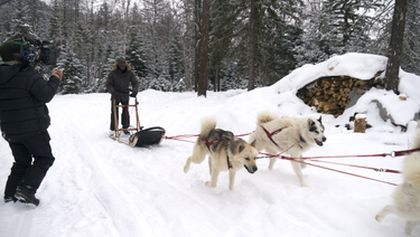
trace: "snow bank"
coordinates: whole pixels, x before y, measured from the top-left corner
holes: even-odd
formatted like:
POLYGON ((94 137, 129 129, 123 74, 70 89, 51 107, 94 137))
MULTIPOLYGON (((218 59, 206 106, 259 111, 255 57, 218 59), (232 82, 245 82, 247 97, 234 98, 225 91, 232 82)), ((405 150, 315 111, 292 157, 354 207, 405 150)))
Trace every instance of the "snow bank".
MULTIPOLYGON (((330 76, 347 76, 363 80, 368 80, 378 76, 383 79, 387 62, 387 58, 383 56, 370 54, 351 53, 332 57, 326 61, 313 65, 308 64, 296 69, 270 87, 279 93, 278 99, 284 107, 280 109, 284 111, 290 111, 291 107, 299 106, 299 111, 304 113, 311 112, 310 108, 303 108, 308 106, 296 96, 296 92, 303 87, 320 78, 330 76), (287 96, 281 96, 285 93, 287 96), (287 101, 283 100, 286 97, 287 101)), ((386 120, 399 125, 405 126, 413 119, 420 109, 420 94, 417 89, 420 88, 420 77, 400 70, 400 81, 399 88, 400 92, 406 94, 408 98, 404 101, 392 92, 373 88, 367 92, 359 99, 355 105, 347 109, 342 115, 343 121, 347 119, 356 112, 361 113, 368 113, 367 117, 377 117, 378 111, 368 109, 373 104, 381 107, 381 117, 386 120)))

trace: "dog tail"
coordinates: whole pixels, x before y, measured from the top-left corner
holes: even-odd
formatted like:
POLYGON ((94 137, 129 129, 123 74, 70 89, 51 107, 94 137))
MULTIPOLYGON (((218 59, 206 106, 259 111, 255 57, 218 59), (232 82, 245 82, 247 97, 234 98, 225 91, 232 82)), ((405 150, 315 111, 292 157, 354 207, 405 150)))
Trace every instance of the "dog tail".
POLYGON ((264 112, 260 113, 257 117, 257 122, 258 124, 262 124, 273 120, 278 117, 274 114, 269 112, 264 112))
MULTIPOLYGON (((420 151, 417 151, 405 157, 405 159, 403 167, 403 174, 405 182, 407 182, 417 186, 418 187, 420 187, 420 151)), ((416 131, 416 136, 412 147, 415 148, 420 148, 420 128, 418 127, 416 131)))
POLYGON ((211 130, 215 129, 216 125, 216 122, 214 118, 206 118, 202 120, 201 130, 200 132, 200 136, 205 137, 207 137, 211 131, 211 130))

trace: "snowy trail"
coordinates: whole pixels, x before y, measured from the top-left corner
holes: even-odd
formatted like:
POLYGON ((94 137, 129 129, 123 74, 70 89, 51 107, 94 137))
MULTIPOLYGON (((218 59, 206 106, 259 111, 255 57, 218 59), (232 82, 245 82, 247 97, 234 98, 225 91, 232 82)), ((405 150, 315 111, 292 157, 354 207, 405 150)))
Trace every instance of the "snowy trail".
MULTIPOLYGON (((258 160, 259 171, 252 175, 244 171, 238 172, 234 191, 229 191, 227 174, 221 174, 217 189, 210 189, 203 184, 209 179, 207 161, 200 165, 192 165, 189 174, 184 174, 182 170, 185 160, 192 150, 192 143, 164 139, 161 145, 150 148, 133 148, 113 141, 105 135, 109 120, 109 97, 103 94, 57 96, 50 105, 52 124, 50 130, 53 150, 56 160, 39 191, 41 205, 36 209, 17 204, 0 204, 0 236, 31 236, 35 237, 76 236, 173 236, 177 237, 194 236, 303 236, 323 237, 328 236, 352 236, 387 237, 403 236, 403 221, 395 216, 388 216, 383 223, 375 223, 374 216, 389 200, 393 187, 382 184, 311 167, 305 169, 304 174, 309 186, 302 188, 298 186, 296 178, 288 161, 278 161, 272 171, 267 170, 268 160, 258 160)), ((165 128, 168 135, 197 134, 201 118, 213 114, 224 114, 221 120, 222 127, 240 129, 234 132, 251 132, 255 122, 253 112, 229 124, 229 119, 235 115, 226 111, 227 101, 238 92, 223 93, 219 96, 211 94, 207 99, 199 98, 189 92, 180 94, 146 91, 139 94, 141 124, 147 127, 159 125, 165 128)), ((384 135, 381 131, 358 136, 335 128, 331 125, 327 129, 327 142, 323 147, 310 150, 309 155, 375 153, 405 148, 409 142, 409 134, 384 135)), ((0 181, 3 186, 7 177, 12 159, 6 143, 0 140, 0 181)), ((397 159, 348 159, 350 163, 398 168, 401 160, 397 159)), ((400 176, 343 168, 365 175, 398 183, 400 176)))

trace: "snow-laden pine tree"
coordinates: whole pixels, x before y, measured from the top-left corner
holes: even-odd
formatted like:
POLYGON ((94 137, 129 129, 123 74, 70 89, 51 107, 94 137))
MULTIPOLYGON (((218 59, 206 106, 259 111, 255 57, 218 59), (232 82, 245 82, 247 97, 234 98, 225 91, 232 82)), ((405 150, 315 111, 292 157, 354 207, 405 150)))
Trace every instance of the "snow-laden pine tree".
POLYGON ((83 77, 83 73, 85 69, 84 65, 81 64, 80 60, 74 52, 70 48, 64 47, 64 48, 58 62, 59 66, 64 69, 65 74, 64 78, 60 84, 59 88, 59 92, 63 94, 77 94, 83 91, 82 87, 83 77))
POLYGON ((382 1, 358 0, 315 0, 309 1, 308 10, 308 19, 305 23, 305 32, 302 39, 302 44, 296 50, 300 65, 307 63, 315 63, 323 61, 332 56, 338 54, 342 54, 348 52, 363 52, 365 53, 374 51, 371 42, 374 29, 373 25, 377 20, 374 13, 385 6, 382 1))
POLYGON ((303 1, 278 1, 263 0, 259 1, 242 1, 243 11, 237 16, 241 19, 241 24, 238 28, 238 32, 234 51, 238 60, 238 75, 244 78, 249 78, 248 89, 261 85, 269 85, 283 77, 291 70, 295 68, 296 62, 294 55, 294 48, 300 43, 301 25, 301 21, 303 18, 303 1))
POLYGON ((146 65, 145 48, 143 36, 140 30, 135 26, 133 26, 129 28, 129 34, 128 32, 129 41, 126 53, 126 56, 127 60, 131 65, 134 72, 140 80, 144 80, 148 73, 148 70, 146 65))
POLYGON ((220 91, 224 83, 225 77, 223 70, 226 67, 233 68, 237 61, 233 56, 234 33, 239 24, 238 14, 242 11, 241 6, 238 1, 233 1, 215 0, 211 6, 210 14, 211 14, 209 48, 209 81, 215 91, 220 91))

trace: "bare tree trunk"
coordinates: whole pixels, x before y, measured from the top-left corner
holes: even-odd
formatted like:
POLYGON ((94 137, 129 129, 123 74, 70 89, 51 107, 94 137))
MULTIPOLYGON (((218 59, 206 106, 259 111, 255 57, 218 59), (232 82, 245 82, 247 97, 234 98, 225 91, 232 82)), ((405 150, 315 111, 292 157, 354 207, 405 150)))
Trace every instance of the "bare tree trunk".
POLYGON ((200 50, 199 76, 198 87, 197 95, 202 97, 202 95, 206 97, 206 94, 208 86, 208 55, 209 21, 209 0, 203 0, 202 16, 200 29, 201 29, 200 33, 201 37, 199 46, 200 50))
POLYGON ((256 26, 258 20, 257 7, 257 0, 251 0, 250 8, 250 12, 249 33, 249 60, 248 62, 249 66, 249 70, 248 91, 251 90, 255 88, 256 66, 257 43, 257 39, 256 26))
POLYGON ((197 91, 199 87, 198 84, 200 76, 200 41, 201 37, 200 33, 201 25, 201 0, 195 0, 194 5, 194 20, 195 24, 194 31, 195 29, 194 36, 194 44, 195 42, 194 49, 194 90, 197 91))
POLYGON ((195 25, 196 27, 195 19, 194 0, 182 0, 181 10, 182 9, 184 10, 183 19, 186 28, 186 32, 183 38, 182 43, 184 49, 186 49, 182 51, 183 53, 183 60, 185 67, 185 82, 188 88, 193 87, 196 92, 195 67, 195 48, 196 50, 195 43, 196 45, 195 36, 195 25))
POLYGON ((215 71, 216 72, 215 79, 215 87, 217 91, 221 91, 220 78, 220 74, 219 76, 220 72, 219 74, 220 69, 217 67, 215 71))
POLYGON ((393 90, 397 94, 399 94, 398 88, 399 82, 399 71, 403 49, 403 42, 405 26, 405 22, 407 9, 407 0, 395 0, 395 4, 392 22, 392 29, 391 36, 387 66, 385 77, 385 88, 388 90, 393 90))
POLYGON ((129 15, 131 0, 126 0, 128 1, 123 0, 121 4, 122 4, 122 9, 124 9, 123 22, 123 47, 122 45, 123 54, 124 54, 128 53, 126 52, 128 43, 128 36, 127 38, 128 30, 128 24, 124 23, 129 19, 129 15))

